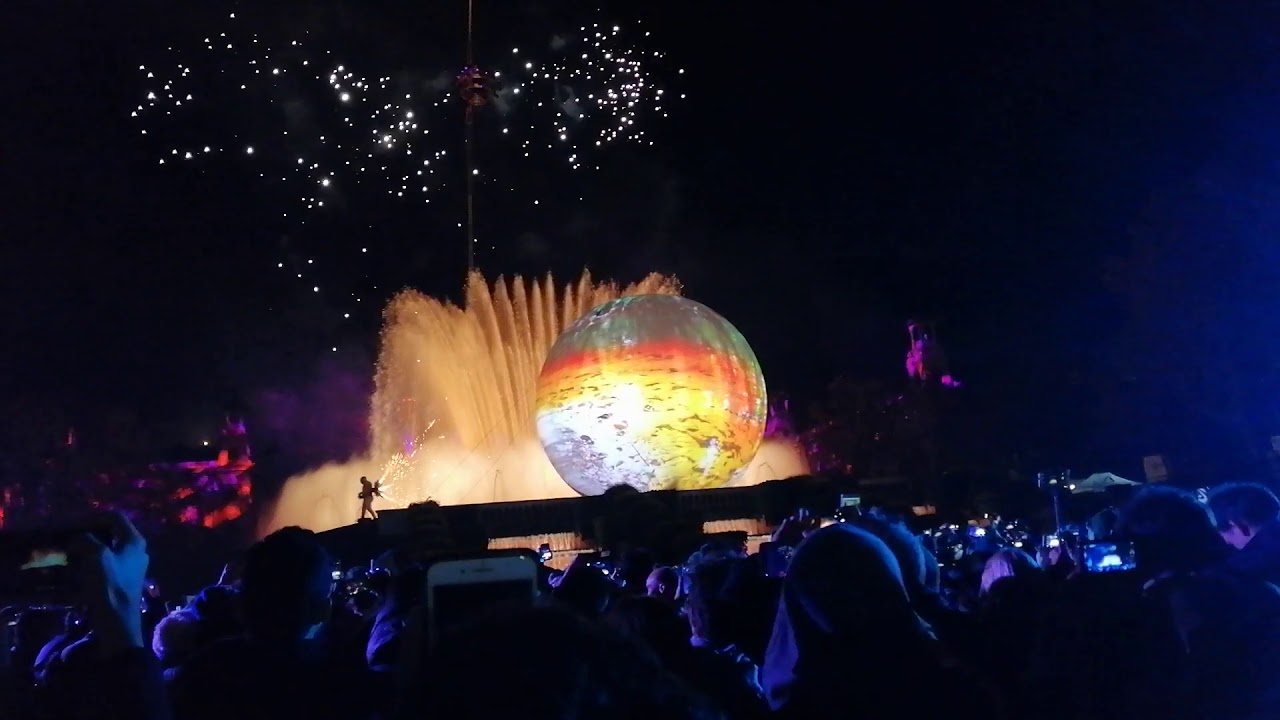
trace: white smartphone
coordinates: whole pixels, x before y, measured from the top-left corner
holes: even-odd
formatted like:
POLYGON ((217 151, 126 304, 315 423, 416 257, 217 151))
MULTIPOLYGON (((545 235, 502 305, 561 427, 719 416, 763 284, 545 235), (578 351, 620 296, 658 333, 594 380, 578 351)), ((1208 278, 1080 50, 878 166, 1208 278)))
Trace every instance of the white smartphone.
POLYGON ((433 637, 438 637, 439 632, 464 623, 496 606, 526 607, 532 604, 537 594, 538 564, 532 556, 512 555, 439 562, 430 566, 427 575, 427 607, 430 629, 433 637))

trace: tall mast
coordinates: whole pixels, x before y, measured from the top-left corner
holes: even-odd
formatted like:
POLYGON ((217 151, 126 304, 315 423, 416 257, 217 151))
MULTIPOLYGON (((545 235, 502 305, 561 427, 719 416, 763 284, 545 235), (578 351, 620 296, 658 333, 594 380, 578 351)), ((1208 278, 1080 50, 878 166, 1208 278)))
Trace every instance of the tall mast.
MULTIPOLYGON (((476 245, 474 206, 475 176, 476 172, 474 156, 475 135, 473 121, 474 106, 470 97, 463 97, 467 104, 464 117, 464 142, 465 168, 467 264, 468 276, 475 268, 475 243, 476 245)), ((472 72, 474 68, 473 32, 474 22, 474 0, 467 0, 467 13, 465 59, 465 67, 464 74, 472 72)))

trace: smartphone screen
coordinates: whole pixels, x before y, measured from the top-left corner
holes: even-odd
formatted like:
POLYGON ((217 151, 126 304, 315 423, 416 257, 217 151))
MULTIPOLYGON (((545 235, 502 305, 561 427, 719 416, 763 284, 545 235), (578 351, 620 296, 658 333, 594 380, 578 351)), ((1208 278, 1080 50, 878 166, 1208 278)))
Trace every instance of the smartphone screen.
POLYGON ((29 571, 63 567, 68 566, 68 556, 64 550, 51 548, 34 548, 29 553, 27 559, 20 567, 20 571, 29 571))
POLYGON ((432 625, 439 632, 467 623, 500 607, 513 609, 532 606, 537 591, 537 564, 535 558, 506 556, 471 560, 443 562, 431 567, 427 578, 427 604, 432 625))
POLYGON ((26 555, 25 561, 20 564, 16 578, 17 586, 25 594, 29 594, 33 597, 45 597, 53 599, 74 591, 74 580, 69 564, 67 552, 59 548, 34 546, 26 555))
POLYGON ((773 542, 765 542, 760 545, 759 551, 761 564, 764 574, 768 577, 776 578, 785 577, 794 548, 773 542))
POLYGON ((1047 548, 1055 548, 1060 546, 1061 540, 1057 534, 1044 536, 1044 546, 1047 548))
POLYGON ((470 622, 510 609, 515 610, 532 607, 537 597, 539 567, 536 554, 512 555, 491 553, 469 559, 439 561, 429 566, 425 583, 426 604, 411 611, 404 629, 404 653, 399 664, 400 681, 411 695, 427 689, 421 678, 432 675, 432 662, 448 662, 447 658, 432 657, 431 647, 440 637, 470 622))
POLYGON ((34 538, 29 535, 13 535, 4 537, 4 542, 0 542, 0 596, 5 602, 21 600, 31 602, 57 602, 73 593, 76 589, 67 551, 63 547, 47 538, 34 538))
POLYGON ((441 585, 433 587, 431 600, 434 616, 438 627, 447 628, 465 624, 498 607, 527 607, 532 603, 533 590, 528 580, 506 580, 471 584, 441 585))
POLYGON ((1136 566, 1136 554, 1132 543, 1116 542, 1099 542, 1085 545, 1082 554, 1086 571, 1098 573, 1133 570, 1136 566))

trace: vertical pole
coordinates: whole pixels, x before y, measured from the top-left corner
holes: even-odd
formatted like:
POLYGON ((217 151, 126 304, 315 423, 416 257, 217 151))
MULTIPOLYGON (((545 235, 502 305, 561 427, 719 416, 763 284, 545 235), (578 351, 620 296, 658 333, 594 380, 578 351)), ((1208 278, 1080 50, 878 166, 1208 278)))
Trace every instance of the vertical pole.
MULTIPOLYGON (((474 143, 473 109, 469 103, 469 98, 463 98, 467 104, 465 111, 464 145, 466 181, 465 189, 466 195, 466 221, 467 263, 468 277, 475 268, 474 188, 475 169, 474 162, 474 143)), ((473 38, 474 0, 467 0, 466 48, 465 67, 470 68, 474 66, 473 38)))
POLYGON ((476 245, 474 222, 474 185, 475 181, 474 162, 474 128, 471 116, 471 108, 468 108, 465 124, 465 136, 464 140, 465 150, 466 178, 466 222, 467 244, 467 261, 468 275, 475 269, 475 243, 476 245))
POLYGON ((467 5, 466 47, 466 65, 469 67, 474 64, 472 39, 473 33, 473 18, 474 0, 468 0, 467 5))
POLYGON ((1055 534, 1061 534, 1063 528, 1061 510, 1061 488, 1057 486, 1051 486, 1050 489, 1054 519, 1055 534))

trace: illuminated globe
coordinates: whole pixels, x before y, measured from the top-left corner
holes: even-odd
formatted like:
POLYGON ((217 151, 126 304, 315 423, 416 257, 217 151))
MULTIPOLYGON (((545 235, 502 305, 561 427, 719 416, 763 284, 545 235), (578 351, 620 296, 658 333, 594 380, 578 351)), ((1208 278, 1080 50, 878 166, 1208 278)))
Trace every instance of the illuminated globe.
POLYGON ((762 442, 767 404, 765 385, 758 361, 742 334, 728 321, 704 305, 679 296, 654 294, 621 298, 599 305, 568 328, 554 343, 540 373, 537 388, 537 432, 552 465, 569 486, 583 495, 599 495, 612 486, 625 484, 642 491, 673 489, 704 489, 724 486, 748 465, 762 442))

